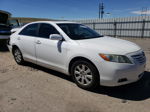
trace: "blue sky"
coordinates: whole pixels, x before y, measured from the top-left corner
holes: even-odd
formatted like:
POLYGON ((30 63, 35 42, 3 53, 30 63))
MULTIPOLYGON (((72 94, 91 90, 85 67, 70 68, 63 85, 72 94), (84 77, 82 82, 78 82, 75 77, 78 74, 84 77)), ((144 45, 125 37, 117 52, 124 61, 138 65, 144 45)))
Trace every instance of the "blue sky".
MULTIPOLYGON (((69 19, 75 19, 94 18, 98 18, 98 3, 102 0, 0 0, 0 10, 5 10, 11 12, 14 17, 34 17, 43 18, 62 19, 60 18, 69 19)), ((112 14, 108 15, 105 15, 106 18, 114 17, 118 17, 135 16, 139 15, 142 8, 142 7, 146 7, 150 8, 150 0, 103 0, 103 1, 105 5, 105 12, 108 12, 112 14)), ((148 14, 150 14, 150 11, 148 11, 148 14)))

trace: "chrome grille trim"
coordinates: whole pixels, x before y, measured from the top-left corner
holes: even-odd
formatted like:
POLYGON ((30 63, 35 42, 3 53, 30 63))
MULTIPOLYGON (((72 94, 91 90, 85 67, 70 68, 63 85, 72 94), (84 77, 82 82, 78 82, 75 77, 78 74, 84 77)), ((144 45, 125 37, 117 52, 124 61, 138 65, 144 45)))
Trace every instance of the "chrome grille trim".
POLYGON ((146 61, 145 53, 143 52, 141 52, 135 55, 130 56, 135 60, 133 61, 135 61, 141 64, 145 63, 146 61))

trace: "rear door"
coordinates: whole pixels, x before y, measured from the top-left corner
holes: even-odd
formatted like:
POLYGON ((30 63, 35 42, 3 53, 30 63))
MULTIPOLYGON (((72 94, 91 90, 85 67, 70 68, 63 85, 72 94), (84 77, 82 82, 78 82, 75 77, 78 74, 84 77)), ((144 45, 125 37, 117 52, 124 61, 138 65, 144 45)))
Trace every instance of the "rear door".
POLYGON ((35 24, 31 24, 27 26, 19 33, 18 37, 15 37, 18 39, 19 43, 19 47, 21 50, 24 58, 25 58, 29 61, 36 61, 35 46, 35 40, 37 37, 38 30, 39 24, 37 23, 33 23, 35 24))

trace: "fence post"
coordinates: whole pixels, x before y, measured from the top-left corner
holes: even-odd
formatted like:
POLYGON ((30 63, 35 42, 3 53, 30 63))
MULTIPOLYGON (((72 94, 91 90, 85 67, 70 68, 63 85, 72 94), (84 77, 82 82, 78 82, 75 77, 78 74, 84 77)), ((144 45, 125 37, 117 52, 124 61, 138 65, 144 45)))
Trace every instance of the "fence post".
POLYGON ((95 23, 93 21, 93 28, 95 31, 95 23))
POLYGON ((145 26, 145 19, 143 19, 142 23, 142 27, 141 38, 144 38, 144 34, 145 26))
POLYGON ((117 27, 117 23, 118 22, 114 21, 114 37, 118 36, 116 34, 117 27))

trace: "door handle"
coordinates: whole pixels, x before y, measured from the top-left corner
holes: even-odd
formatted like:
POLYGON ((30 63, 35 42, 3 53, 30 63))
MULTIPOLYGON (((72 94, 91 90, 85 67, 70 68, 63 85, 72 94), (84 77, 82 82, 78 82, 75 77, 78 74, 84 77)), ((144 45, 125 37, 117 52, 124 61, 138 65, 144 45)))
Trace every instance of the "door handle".
POLYGON ((36 44, 40 44, 42 43, 38 40, 37 39, 36 44))

